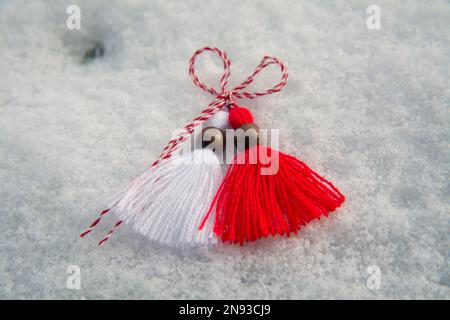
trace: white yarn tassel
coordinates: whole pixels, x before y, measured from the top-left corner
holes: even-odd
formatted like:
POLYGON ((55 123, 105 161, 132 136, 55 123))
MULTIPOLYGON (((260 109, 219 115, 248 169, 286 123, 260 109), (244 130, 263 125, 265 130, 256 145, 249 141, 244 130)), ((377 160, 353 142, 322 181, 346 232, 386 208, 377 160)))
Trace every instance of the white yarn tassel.
POLYGON ((148 170, 132 182, 126 190, 118 194, 111 203, 110 210, 118 215, 120 219, 129 224, 139 233, 155 241, 172 246, 181 246, 197 244, 209 244, 216 243, 217 239, 213 232, 214 219, 210 219, 209 224, 200 231, 199 226, 223 178, 223 172, 217 156, 209 149, 200 149, 181 156, 175 156, 148 170))

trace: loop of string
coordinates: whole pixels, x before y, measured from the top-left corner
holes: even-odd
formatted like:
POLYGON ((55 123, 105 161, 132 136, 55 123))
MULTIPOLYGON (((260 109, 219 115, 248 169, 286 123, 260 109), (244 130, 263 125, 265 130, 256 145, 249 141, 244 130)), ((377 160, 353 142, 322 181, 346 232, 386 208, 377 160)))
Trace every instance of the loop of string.
POLYGON ((203 90, 215 95, 218 99, 225 98, 231 95, 237 98, 244 98, 253 99, 259 96, 262 96, 278 92, 286 85, 288 78, 287 68, 285 66, 280 60, 274 57, 266 56, 263 59, 250 76, 243 82, 232 90, 227 91, 226 88, 230 75, 231 63, 226 53, 217 48, 205 47, 196 51, 189 62, 189 73, 194 83, 203 90), (214 88, 207 85, 200 81, 195 72, 195 64, 197 57, 205 51, 215 52, 221 59, 223 63, 224 72, 220 81, 221 91, 217 92, 214 88), (260 92, 240 92, 254 81, 256 75, 271 64, 275 64, 279 65, 282 75, 279 83, 276 84, 273 88, 260 92))
MULTIPOLYGON (((234 99, 250 99, 279 92, 286 85, 288 78, 288 74, 286 66, 277 58, 265 55, 260 63, 249 77, 239 85, 230 90, 226 89, 231 73, 231 62, 225 52, 215 47, 204 47, 195 51, 189 62, 189 74, 196 86, 209 93, 215 96, 215 99, 195 118, 189 123, 183 127, 183 131, 169 141, 155 162, 152 163, 151 167, 156 166, 163 161, 170 158, 175 150, 194 132, 195 128, 215 114, 218 111, 227 106, 231 108, 235 105, 234 99), (207 51, 214 53, 222 60, 223 66, 223 73, 220 79, 220 92, 213 87, 206 84, 199 79, 195 71, 195 64, 198 56, 207 51), (247 92, 242 90, 252 83, 257 75, 264 69, 271 64, 275 64, 280 67, 281 75, 280 81, 271 88, 260 92, 247 92)), ((110 210, 110 208, 101 212, 87 230, 79 236, 83 237, 91 232, 100 221, 110 210)), ((99 245, 103 245, 117 228, 124 222, 120 220, 115 223, 113 227, 99 243, 99 245)))

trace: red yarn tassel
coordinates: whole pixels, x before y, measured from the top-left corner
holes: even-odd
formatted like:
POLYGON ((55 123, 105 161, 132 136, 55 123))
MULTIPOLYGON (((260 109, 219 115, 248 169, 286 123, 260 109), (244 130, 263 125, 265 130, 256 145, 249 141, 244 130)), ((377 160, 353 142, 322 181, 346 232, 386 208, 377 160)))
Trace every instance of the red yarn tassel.
POLYGON ((253 241, 269 235, 288 235, 295 233, 304 225, 313 220, 329 213, 337 208, 344 202, 345 198, 336 187, 313 171, 305 164, 296 158, 263 146, 258 145, 245 151, 245 164, 238 164, 235 157, 218 191, 200 228, 201 229, 211 213, 215 211, 216 217, 214 231, 224 242, 238 243, 242 245, 245 241, 253 241), (273 175, 261 175, 261 168, 268 166, 265 156, 273 159, 278 156, 279 162, 278 172, 273 175), (253 151, 257 153, 257 164, 249 164, 250 155, 253 151))
MULTIPOLYGON (((296 233, 304 225, 311 221, 324 215, 327 216, 344 202, 345 198, 333 184, 323 178, 308 167, 305 163, 294 157, 257 144, 235 156, 228 169, 227 173, 218 190, 200 227, 202 229, 210 214, 215 211, 216 216, 214 228, 215 234, 225 242, 237 243, 242 244, 247 241, 253 241, 263 237, 296 233), (279 170, 273 170, 275 166, 279 170)), ((253 123, 253 116, 248 109, 234 105, 231 109, 229 115, 229 123, 234 129, 241 128, 253 123)), ((252 127, 257 130, 257 126, 252 127)))

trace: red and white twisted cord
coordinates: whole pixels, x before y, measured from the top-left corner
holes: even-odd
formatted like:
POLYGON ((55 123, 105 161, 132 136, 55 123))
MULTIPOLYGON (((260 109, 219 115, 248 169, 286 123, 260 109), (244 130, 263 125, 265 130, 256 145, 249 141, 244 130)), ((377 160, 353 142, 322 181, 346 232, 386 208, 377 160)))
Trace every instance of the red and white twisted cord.
MULTIPOLYGON (((249 77, 243 82, 231 90, 225 90, 231 73, 231 62, 225 52, 215 47, 204 47, 195 51, 189 62, 189 73, 195 85, 205 91, 210 93, 216 97, 200 114, 184 127, 182 132, 170 140, 156 160, 152 163, 151 167, 157 166, 161 162, 170 158, 175 150, 177 150, 182 143, 187 140, 197 127, 212 116, 219 110, 227 106, 232 107, 234 104, 234 98, 243 99, 241 98, 253 99, 257 97, 271 94, 279 92, 286 85, 288 78, 288 74, 286 66, 278 59, 274 57, 265 56, 249 77), (197 57, 206 51, 216 53, 222 61, 224 70, 220 82, 220 91, 200 81, 195 71, 195 64, 197 57), (253 82, 256 76, 265 68, 273 63, 280 67, 281 75, 280 81, 273 87, 264 91, 258 92, 249 92, 241 91, 253 82)), ((98 216, 85 232, 80 235, 82 238, 91 232, 105 215, 110 212, 110 209, 106 209, 98 216)), ((121 225, 123 221, 118 220, 103 239, 98 244, 103 245, 111 236, 116 229, 121 225)))

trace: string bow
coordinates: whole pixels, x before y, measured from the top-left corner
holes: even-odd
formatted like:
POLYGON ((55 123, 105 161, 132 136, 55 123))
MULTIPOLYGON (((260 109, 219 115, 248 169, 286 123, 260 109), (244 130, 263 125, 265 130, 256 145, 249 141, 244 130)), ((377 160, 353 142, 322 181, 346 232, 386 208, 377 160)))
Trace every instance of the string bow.
MULTIPOLYGON (((235 104, 234 99, 250 99, 279 92, 286 85, 288 78, 288 74, 287 69, 283 62, 274 57, 268 56, 264 56, 262 60, 249 77, 239 85, 230 90, 226 89, 231 73, 231 62, 226 53, 218 48, 207 46, 196 50, 189 61, 189 74, 195 85, 205 91, 211 93, 216 98, 195 118, 191 122, 184 126, 182 132, 170 140, 157 159, 152 163, 152 167, 156 166, 163 161, 170 158, 175 150, 177 150, 182 143, 187 140, 197 127, 212 116, 218 111, 225 107, 233 107, 235 104), (195 71, 195 64, 198 56, 207 51, 217 54, 222 61, 224 70, 220 82, 220 92, 211 86, 207 85, 199 79, 195 71), (241 91, 253 82, 257 74, 271 64, 275 64, 280 67, 281 75, 280 81, 271 88, 260 92, 251 92, 241 91)), ((99 215, 85 232, 79 236, 83 237, 90 233, 110 209, 108 208, 100 213, 99 215)), ((115 223, 113 227, 99 243, 99 245, 103 245, 110 237, 115 230, 124 222, 120 220, 115 223)))
POLYGON ((269 56, 264 56, 262 60, 251 75, 243 82, 231 90, 226 89, 231 73, 231 62, 226 53, 218 48, 212 47, 204 47, 195 51, 189 62, 189 74, 196 86, 216 97, 200 114, 184 127, 182 132, 170 140, 156 161, 151 165, 157 165, 162 161, 171 157, 172 153, 178 148, 181 143, 188 139, 190 135, 194 132, 195 128, 215 114, 219 110, 227 106, 234 106, 234 98, 243 99, 241 98, 253 99, 257 97, 271 94, 279 92, 286 85, 288 78, 288 74, 286 66, 277 58, 269 56), (195 71, 195 64, 198 56, 207 51, 214 53, 222 60, 224 70, 220 82, 220 92, 213 87, 206 84, 200 80, 195 71), (252 83, 257 75, 265 68, 273 63, 280 67, 281 75, 280 81, 273 87, 264 91, 258 92, 247 92, 242 90, 252 83))

